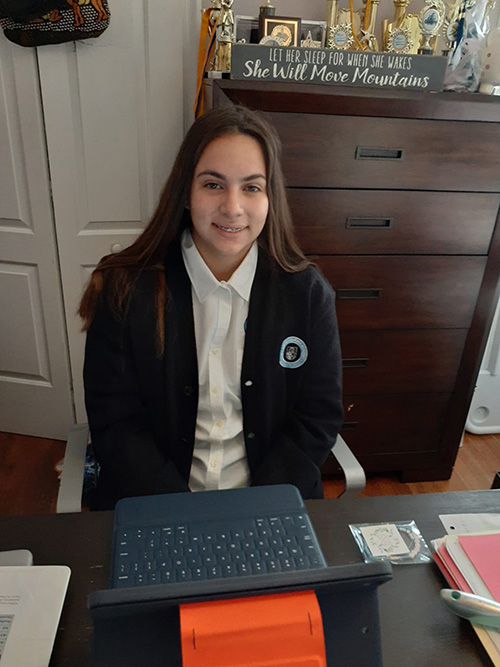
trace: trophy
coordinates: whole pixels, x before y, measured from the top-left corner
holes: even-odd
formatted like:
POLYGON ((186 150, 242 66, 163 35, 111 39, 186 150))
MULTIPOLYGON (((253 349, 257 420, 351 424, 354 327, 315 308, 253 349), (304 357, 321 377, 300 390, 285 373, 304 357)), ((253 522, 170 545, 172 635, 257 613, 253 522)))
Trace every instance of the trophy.
POLYGON ((352 28, 352 24, 350 22, 346 23, 340 23, 336 24, 330 28, 327 37, 327 48, 334 49, 349 50, 354 42, 354 37, 352 28))
POLYGON ((378 52, 378 42, 374 34, 376 22, 376 16, 380 0, 363 0, 365 3, 365 7, 363 21, 363 26, 361 30, 361 36, 360 40, 367 50, 378 52))
POLYGON ((430 40, 437 37, 444 20, 446 12, 445 6, 443 0, 425 0, 424 6, 419 15, 419 21, 420 31, 422 36, 419 49, 417 54, 424 55, 434 55, 434 50, 433 46, 430 42, 430 40))
POLYGON ((219 21, 219 31, 216 62, 218 71, 229 71, 231 68, 231 54, 232 44, 234 40, 234 14, 232 10, 233 0, 220 0, 221 7, 219 21))
POLYGON ((453 48, 456 40, 457 29, 461 18, 465 11, 466 2, 463 0, 455 0, 452 2, 447 4, 447 8, 445 20, 443 21, 442 33, 445 43, 445 48, 442 52, 442 56, 447 56, 453 48))
POLYGON ((266 0, 266 4, 261 6, 260 5, 260 10, 259 15, 267 17, 268 16, 274 16, 276 11, 275 7, 271 4, 271 0, 266 0))
POLYGON ((414 14, 407 14, 405 11, 411 0, 394 0, 395 10, 394 18, 391 24, 385 19, 382 24, 382 49, 385 51, 403 54, 412 53, 416 54, 420 40, 419 17, 414 14))
POLYGON ((327 0, 327 33, 326 44, 327 48, 336 49, 349 50, 356 41, 360 49, 365 48, 356 36, 360 33, 363 17, 363 9, 353 11, 352 6, 348 9, 338 8, 338 0, 327 0))
POLYGON ((337 23, 341 25, 345 25, 350 24, 353 37, 353 41, 355 39, 354 35, 358 35, 361 33, 361 29, 364 11, 364 8, 356 10, 351 11, 351 8, 345 8, 339 7, 337 11, 337 23))
POLYGON ((338 0, 327 0, 327 18, 326 16, 327 24, 327 35, 329 34, 330 28, 337 24, 337 8, 338 0))
POLYGON ((221 7, 221 1, 219 0, 211 0, 210 23, 213 26, 215 26, 217 22, 220 17, 221 7))

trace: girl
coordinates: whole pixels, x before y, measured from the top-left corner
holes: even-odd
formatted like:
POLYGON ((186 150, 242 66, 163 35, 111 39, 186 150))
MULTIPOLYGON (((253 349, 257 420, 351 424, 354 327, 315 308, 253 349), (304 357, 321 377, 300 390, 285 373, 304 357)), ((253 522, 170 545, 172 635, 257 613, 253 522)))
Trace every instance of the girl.
POLYGON ((341 364, 333 291, 317 270, 308 262, 295 242, 280 163, 280 144, 276 131, 258 114, 239 106, 210 111, 195 122, 184 140, 151 222, 133 245, 118 254, 103 258, 94 272, 79 309, 88 330, 84 374, 86 403, 94 450, 101 467, 94 508, 113 508, 118 499, 128 496, 282 483, 296 484, 304 498, 322 498, 320 468, 334 443, 342 421, 341 390, 341 364))

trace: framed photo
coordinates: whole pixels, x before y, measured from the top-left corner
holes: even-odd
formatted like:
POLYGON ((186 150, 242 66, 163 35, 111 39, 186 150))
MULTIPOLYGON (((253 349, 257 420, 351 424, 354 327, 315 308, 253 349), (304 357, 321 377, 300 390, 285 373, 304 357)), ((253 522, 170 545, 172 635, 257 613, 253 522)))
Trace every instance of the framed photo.
POLYGON ((299 45, 308 38, 309 33, 311 33, 311 37, 314 42, 320 42, 320 48, 326 48, 326 41, 327 21, 309 21, 303 20, 301 25, 299 45))
POLYGON ((252 43, 258 44, 259 40, 259 17, 236 15, 235 18, 235 43, 245 43, 247 44, 252 43))
POLYGON ((301 19, 293 17, 269 16, 259 16, 259 41, 268 37, 276 39, 284 46, 300 46, 301 24, 301 19))

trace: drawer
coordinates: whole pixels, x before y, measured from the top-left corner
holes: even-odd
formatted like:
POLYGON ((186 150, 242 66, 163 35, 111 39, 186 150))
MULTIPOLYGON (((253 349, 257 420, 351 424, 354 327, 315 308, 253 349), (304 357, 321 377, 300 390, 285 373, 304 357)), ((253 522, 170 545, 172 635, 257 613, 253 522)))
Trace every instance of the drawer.
POLYGON ((354 395, 430 392, 449 392, 453 391, 467 333, 467 329, 445 329, 440 330, 388 331, 342 331, 340 335, 343 365, 343 389, 345 394, 354 395))
POLYGON ((337 311, 340 329, 420 329, 468 328, 472 318, 487 258, 482 256, 446 257, 422 257, 380 256, 375 257, 331 256, 311 257, 337 292, 337 311))
POLYGON ((487 254, 500 203, 500 196, 495 194, 424 192, 404 191, 289 189, 288 195, 298 240, 304 252, 308 254, 487 254))
POLYGON ((341 434, 356 455, 391 454, 410 452, 432 452, 438 450, 444 429, 446 415, 450 398, 450 394, 412 394, 406 395, 372 396, 344 396, 344 423, 341 434))
POLYGON ((315 187, 434 190, 500 192, 500 162, 498 158, 500 143, 500 123, 403 119, 395 118, 359 117, 288 113, 269 113, 268 117, 275 125, 282 139, 284 172, 289 187, 315 187))

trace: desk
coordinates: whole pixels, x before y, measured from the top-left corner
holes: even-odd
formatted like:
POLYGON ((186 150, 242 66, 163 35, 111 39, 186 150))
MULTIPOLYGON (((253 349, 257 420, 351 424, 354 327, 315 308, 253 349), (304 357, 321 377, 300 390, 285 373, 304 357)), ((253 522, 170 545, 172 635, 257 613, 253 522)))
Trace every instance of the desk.
MULTIPOLYGON (((0 549, 28 548, 33 552, 35 564, 66 564, 73 570, 50 667, 86 667, 89 661, 91 634, 91 623, 86 608, 86 593, 107 587, 113 514, 109 512, 23 517, 0 517, 0 549)), ((384 667, 435 667, 445 663, 456 667, 474 667, 491 664, 469 624, 448 612, 438 598, 438 592, 445 584, 435 565, 431 563, 422 565, 394 566, 394 579, 379 588, 380 611, 384 660, 384 667)), ((500 512, 500 490, 457 493, 367 498, 342 501, 332 500, 308 501, 307 506, 328 563, 332 565, 360 561, 361 557, 348 528, 348 523, 415 520, 427 542, 445 533, 437 516, 442 513, 475 512, 500 512)))

